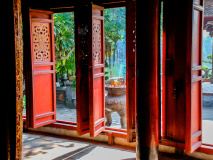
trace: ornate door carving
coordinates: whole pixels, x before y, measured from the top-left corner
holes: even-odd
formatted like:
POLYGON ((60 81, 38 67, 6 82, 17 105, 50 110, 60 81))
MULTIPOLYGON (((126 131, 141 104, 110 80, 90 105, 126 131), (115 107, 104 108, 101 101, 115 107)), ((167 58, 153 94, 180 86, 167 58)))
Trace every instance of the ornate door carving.
POLYGON ((36 10, 30 9, 30 27, 31 49, 31 55, 29 61, 31 61, 31 68, 28 72, 28 87, 30 87, 29 92, 30 90, 28 97, 33 97, 27 99, 29 106, 27 114, 27 119, 30 127, 35 128, 49 124, 50 124, 56 121, 56 99, 55 76, 55 62, 54 41, 54 37, 53 12, 48 11, 36 10))
POLYGON ((89 125, 90 129, 90 133, 91 137, 94 137, 100 133, 105 129, 105 51, 104 40, 105 42, 104 35, 104 9, 103 7, 92 4, 90 9, 90 13, 92 18, 92 22, 90 22, 91 26, 91 30, 92 31, 88 32, 93 34, 88 38, 92 38, 92 44, 89 48, 89 81, 89 111, 90 121, 89 125))
POLYGON ((78 4, 75 8, 75 16, 76 34, 75 38, 76 44, 76 81, 77 110, 77 131, 79 135, 81 135, 89 132, 92 138, 97 135, 105 129, 105 75, 104 71, 105 67, 104 34, 104 20, 103 9, 105 8, 92 4, 88 5, 78 4))
POLYGON ((32 37, 34 61, 49 61, 50 59, 50 52, 51 50, 50 45, 51 47, 50 40, 50 27, 48 23, 41 23, 37 22, 39 23, 33 23, 32 26, 32 37))

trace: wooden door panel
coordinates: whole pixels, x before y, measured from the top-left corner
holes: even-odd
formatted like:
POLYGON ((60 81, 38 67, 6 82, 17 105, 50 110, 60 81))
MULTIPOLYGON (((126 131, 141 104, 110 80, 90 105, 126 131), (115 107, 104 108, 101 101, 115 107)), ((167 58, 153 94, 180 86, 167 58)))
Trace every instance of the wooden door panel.
POLYGON ((196 1, 190 0, 185 6, 181 6, 175 10, 175 4, 170 1, 164 1, 163 11, 164 15, 163 20, 163 51, 165 67, 163 70, 164 75, 163 76, 164 80, 163 81, 165 89, 163 95, 165 102, 165 106, 162 113, 166 117, 163 117, 163 137, 178 142, 185 143, 185 152, 192 152, 200 146, 202 142, 202 77, 202 26, 203 4, 203 0, 196 1))
MULTIPOLYGON (((184 135, 183 138, 181 136, 177 137, 174 136, 175 132, 180 134, 179 131, 183 131, 185 127, 184 126, 178 129, 178 132, 176 130, 176 124, 178 124, 176 116, 177 111, 175 110, 178 108, 182 108, 179 106, 177 106, 177 100, 174 96, 173 98, 174 88, 176 84, 177 78, 176 78, 178 73, 180 74, 178 70, 180 70, 180 65, 183 60, 183 55, 181 61, 178 61, 176 58, 177 54, 175 48, 176 50, 177 41, 176 43, 177 32, 175 28, 179 28, 180 30, 184 30, 179 26, 182 23, 178 23, 177 19, 179 19, 178 15, 176 13, 177 11, 173 9, 174 6, 171 1, 166 1, 162 4, 164 4, 163 9, 163 68, 163 81, 164 85, 163 86, 162 85, 163 89, 162 99, 165 100, 165 104, 162 104, 162 114, 166 115, 162 118, 163 127, 162 128, 163 137, 168 139, 175 140, 177 140, 174 138, 178 138, 181 142, 181 138, 184 139, 184 135)), ((186 117, 180 117, 179 115, 178 120, 179 122, 180 118, 186 119, 184 118, 186 117)), ((183 112, 180 112, 180 115, 182 115, 183 112)), ((181 106, 185 105, 181 104, 181 106)), ((182 78, 184 78, 183 75, 182 78)))
POLYGON ((32 91, 33 96, 30 100, 31 107, 29 116, 31 116, 30 121, 30 127, 36 128, 44 125, 52 123, 56 121, 56 103, 55 72, 55 64, 54 39, 53 12, 48 11, 34 10, 30 9, 30 28, 31 50, 31 73, 32 91))
POLYGON ((186 76, 187 80, 186 87, 186 129, 185 146, 185 150, 187 153, 191 153, 195 151, 196 149, 202 145, 202 40, 203 18, 203 0, 199 0, 201 1, 190 1, 191 6, 193 6, 193 9, 188 12, 192 12, 191 13, 189 17, 189 24, 193 24, 191 26, 189 25, 188 33, 188 37, 190 38, 187 39, 189 47, 188 46, 187 59, 187 68, 190 68, 190 70, 187 70, 186 76))
POLYGON ((89 38, 90 38, 92 43, 93 44, 89 43, 90 51, 89 60, 90 58, 89 65, 89 104, 90 126, 90 133, 91 137, 95 137, 97 135, 105 129, 105 52, 104 47, 105 49, 104 40, 104 9, 103 7, 92 4, 90 7, 91 11, 90 11, 92 19, 91 18, 90 28, 90 32, 91 34, 89 38))
POLYGON ((36 115, 38 115, 43 114, 49 111, 53 110, 53 99, 52 101, 53 93, 53 85, 52 81, 53 79, 52 74, 47 74, 43 75, 35 75, 34 78, 35 96, 36 102, 35 101, 36 109, 35 107, 36 115))
POLYGON ((74 15, 75 17, 75 48, 76 76, 76 98, 77 118, 77 132, 80 136, 89 132, 89 79, 88 68, 89 70, 88 48, 88 6, 83 5, 80 2, 76 4, 75 9, 74 15))
POLYGON ((127 1, 126 12, 126 52, 127 50, 126 58, 126 62, 127 66, 126 68, 127 72, 126 79, 127 86, 126 91, 126 96, 127 104, 126 102, 127 114, 127 138, 128 142, 135 142, 136 140, 136 91, 136 1, 134 0, 129 0, 127 1))

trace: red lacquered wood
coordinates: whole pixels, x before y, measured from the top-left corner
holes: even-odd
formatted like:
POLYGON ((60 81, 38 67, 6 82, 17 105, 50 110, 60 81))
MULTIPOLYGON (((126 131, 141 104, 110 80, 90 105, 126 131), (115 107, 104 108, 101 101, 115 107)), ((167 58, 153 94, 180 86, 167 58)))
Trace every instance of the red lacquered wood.
MULTIPOLYGON (((179 137, 175 137, 176 127, 178 122, 177 121, 176 111, 177 105, 177 97, 175 98, 173 97, 174 87, 177 80, 176 81, 176 76, 178 71, 178 67, 179 60, 177 63, 176 56, 176 49, 175 51, 176 43, 175 37, 177 33, 178 34, 175 29, 177 24, 175 20, 177 16, 173 9, 172 9, 174 4, 170 1, 166 1, 164 2, 163 19, 163 50, 164 54, 163 63, 164 67, 165 67, 163 71, 164 73, 163 77, 163 81, 165 84, 163 86, 164 91, 162 96, 163 100, 165 100, 165 104, 162 109, 162 114, 166 115, 162 117, 163 119, 163 123, 164 127, 163 130, 163 134, 164 138, 171 139, 171 140, 178 139, 180 140, 183 133, 181 129, 185 127, 179 128, 181 132, 179 137)), ((182 123, 183 125, 184 116, 183 118, 179 119, 182 123)), ((181 105, 184 106, 184 104, 181 105)))
POLYGON ((107 127, 105 127, 105 130, 109 130, 114 131, 122 132, 126 133, 128 131, 125 129, 119 129, 107 127))
POLYGON ((200 152, 208 154, 213 154, 213 146, 204 145, 204 144, 195 151, 200 152))
POLYGON ((55 76, 55 61, 54 38, 54 29, 53 12, 47 11, 38 10, 34 10, 30 9, 29 13, 30 23, 30 30, 31 52, 31 70, 30 75, 32 84, 31 88, 31 92, 32 98, 30 98, 30 108, 29 127, 35 128, 49 124, 50 124, 56 121, 56 99, 55 76), (40 29, 36 30, 39 25, 40 29))
POLYGON ((191 153, 193 152, 202 145, 202 66, 202 40, 203 18, 203 0, 198 1, 201 3, 194 2, 194 4, 192 0, 188 4, 188 24, 187 37, 188 35, 187 42, 187 52, 186 75, 186 125, 185 148, 185 153, 191 153))
POLYGON ((77 125, 76 124, 64 123, 62 123, 57 121, 54 123, 47 126, 52 127, 64 129, 77 131, 75 130, 77 130, 77 125))
POLYGON ((77 134, 82 135, 89 132, 89 85, 88 81, 89 77, 88 71, 89 67, 88 52, 88 7, 83 5, 79 2, 80 3, 76 3, 75 10, 75 48, 76 76, 76 98, 77 118, 77 134))
POLYGON ((103 7, 92 4, 89 7, 89 40, 88 44, 89 50, 89 124, 90 136, 93 137, 97 136, 100 133, 105 129, 105 45, 104 40, 105 42, 104 35, 104 9, 103 7))
MULTIPOLYGON (((185 85, 186 79, 186 56, 187 50, 186 52, 187 44, 187 28, 185 24, 187 23, 187 17, 185 16, 187 13, 187 6, 182 4, 179 8, 175 8, 176 4, 171 1, 164 1, 164 9, 163 11, 164 15, 163 20, 164 18, 163 29, 163 45, 165 52, 165 58, 163 62, 165 63, 165 85, 162 86, 165 87, 165 98, 162 99, 165 100, 165 112, 163 110, 162 114, 166 113, 165 114, 165 117, 162 117, 165 123, 163 123, 165 130, 163 133, 164 138, 174 141, 181 142, 185 143, 186 111, 186 89, 185 85), (183 12, 179 12, 180 9, 183 12)), ((184 4, 184 0, 182 1, 184 4)))
MULTIPOLYGON (((151 156, 153 160, 158 158, 159 132, 159 85, 159 60, 160 56, 159 49, 159 35, 160 37, 159 28, 159 19, 160 15, 159 8, 159 0, 154 0, 152 1, 143 1, 144 8, 141 10, 140 4, 136 5, 136 17, 137 22, 136 26, 137 30, 136 34, 137 36, 137 54, 136 58, 137 64, 136 63, 137 71, 137 159, 150 159, 151 156)), ((139 2, 136 0, 136 4, 139 2)))
POLYGON ((163 145, 175 147, 181 149, 183 149, 184 151, 185 147, 185 143, 181 142, 179 142, 167 139, 161 139, 160 142, 161 145, 163 145))
POLYGON ((134 0, 129 0, 127 1, 126 10, 126 65, 126 82, 127 86, 126 91, 126 98, 127 104, 126 102, 127 116, 127 141, 130 142, 135 142, 136 140, 136 1, 134 0))

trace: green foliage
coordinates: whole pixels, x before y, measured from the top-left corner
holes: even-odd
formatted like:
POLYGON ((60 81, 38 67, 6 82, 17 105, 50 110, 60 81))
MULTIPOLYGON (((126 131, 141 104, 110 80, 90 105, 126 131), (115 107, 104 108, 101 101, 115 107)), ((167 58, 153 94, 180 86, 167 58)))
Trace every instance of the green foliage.
POLYGON ((26 109, 26 95, 23 95, 23 109, 26 109))
POLYGON ((202 68, 205 72, 206 71, 210 69, 206 66, 202 66, 202 68))
POLYGON ((202 70, 204 71, 204 75, 203 78, 205 79, 209 79, 210 77, 209 71, 212 69, 208 69, 210 68, 206 66, 202 66, 202 70))
POLYGON ((65 73, 68 75, 75 75, 75 58, 74 45, 75 47, 74 32, 75 28, 74 23, 74 13, 72 12, 68 12, 66 13, 55 13, 54 16, 54 31, 55 47, 56 67, 56 72, 58 72, 60 76, 64 73, 65 73))
MULTIPOLYGON (((105 71, 105 80, 108 80, 109 78, 110 77, 106 75, 110 72, 105 71)), ((108 68, 109 66, 108 62, 105 60, 105 68, 108 68)))
MULTIPOLYGON (((56 68, 56 72, 58 72, 60 76, 64 73, 68 75, 75 75, 75 53, 74 49, 73 49, 75 45, 74 32, 75 27, 74 24, 74 13, 69 12, 67 13, 55 13, 54 16, 54 30, 55 46, 56 68)), ((105 51, 106 58, 109 58, 115 52, 117 40, 121 40, 125 41, 126 39, 126 18, 125 7, 121 7, 123 8, 104 9, 105 25, 105 51)), ((106 68, 110 66, 110 64, 107 64, 106 68)))
POLYGON ((76 76, 73 80, 72 88, 76 89, 76 76))
POLYGON ((207 56, 207 60, 203 60, 204 63, 207 63, 212 64, 212 54, 211 54, 207 56))
POLYGON ((208 63, 212 64, 212 54, 211 54, 207 56, 208 62, 208 63))
POLYGON ((212 70, 212 38, 208 35, 209 36, 204 36, 203 39, 203 46, 202 51, 203 53, 202 58, 203 66, 202 68, 204 73, 203 78, 205 79, 209 79, 211 76, 210 70, 212 70))
MULTIPOLYGON (((61 52, 69 52, 74 45, 74 14, 73 12, 70 12, 66 13, 55 13, 54 16, 54 26, 55 44, 57 48, 58 46, 58 50, 59 48, 61 52)), ((60 52, 56 51, 56 55, 60 52)))
POLYGON ((61 65, 60 61, 59 63, 56 64, 56 72, 60 74, 60 77, 63 73, 67 73, 67 69, 65 65, 61 65))
MULTIPOLYGON (((202 68, 205 74, 204 75, 204 79, 209 79, 210 78, 212 74, 210 73, 209 75, 209 71, 212 70, 210 68, 206 66, 202 66, 202 68)), ((205 63, 212 64, 212 54, 211 54, 207 56, 207 60, 201 60, 205 63)))
POLYGON ((125 7, 123 7, 121 8, 105 9, 104 12, 105 20, 104 24, 105 22, 105 54, 106 58, 108 58, 113 54, 116 47, 116 41, 120 39, 124 41, 126 40, 126 22, 125 7))

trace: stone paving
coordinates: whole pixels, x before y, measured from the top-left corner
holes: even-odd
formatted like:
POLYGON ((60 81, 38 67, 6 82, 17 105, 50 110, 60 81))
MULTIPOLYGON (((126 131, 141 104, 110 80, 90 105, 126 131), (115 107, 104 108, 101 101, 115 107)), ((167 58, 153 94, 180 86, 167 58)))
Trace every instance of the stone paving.
MULTIPOLYGON (((63 104, 57 104, 57 116, 56 114, 57 120, 68 121, 77 122, 77 118, 76 109, 72 109, 67 107, 63 104)), ((119 129, 121 128, 120 119, 120 115, 119 117, 118 113, 114 112, 113 114, 112 112, 112 123, 110 127, 119 129)))
POLYGON ((202 136, 203 140, 202 138, 203 143, 212 144, 213 144, 213 111, 213 84, 211 84, 208 82, 203 82, 202 84, 203 100, 203 101, 202 120, 202 131, 203 129, 202 136))
POLYGON ((213 95, 213 84, 212 84, 209 82, 203 82, 202 85, 202 92, 205 93, 212 93, 213 95))
MULTIPOLYGON (((62 137, 45 134, 37 134, 30 132, 32 133, 23 133, 23 160, 136 160, 136 152, 131 150, 126 150, 113 147, 109 147, 108 145, 101 143, 96 142, 92 143, 73 140, 69 138, 62 137)), ((174 154, 163 153, 159 153, 159 160, 185 160, 183 159, 192 160, 198 160, 195 158, 174 154)))
POLYGON ((23 136, 23 160, 125 160, 135 160, 136 153, 133 151, 114 148, 99 144, 99 145, 92 143, 75 141, 67 138, 61 138, 48 135, 40 134, 34 134, 24 133, 23 136))

